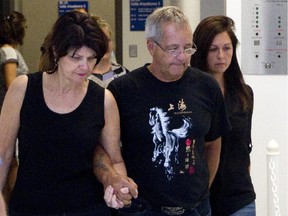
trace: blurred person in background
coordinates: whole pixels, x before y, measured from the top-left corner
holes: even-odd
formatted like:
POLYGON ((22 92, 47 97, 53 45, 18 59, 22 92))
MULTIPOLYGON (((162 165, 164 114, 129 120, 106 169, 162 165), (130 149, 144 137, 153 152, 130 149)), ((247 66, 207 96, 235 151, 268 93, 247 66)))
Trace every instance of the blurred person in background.
MULTIPOLYGON (((3 102, 7 91, 12 82, 17 76, 28 73, 28 68, 22 55, 17 49, 19 45, 23 45, 23 41, 25 36, 26 22, 26 18, 21 12, 13 11, 8 15, 0 20, 0 116, 3 102)), ((3 190, 5 201, 9 202, 11 192, 14 186, 17 172, 18 165, 17 158, 16 154, 12 161, 5 186, 3 190)))
POLYGON ((0 72, 0 111, 2 106, 4 98, 9 86, 15 78, 19 75, 28 73, 28 68, 21 54, 17 49, 18 45, 23 45, 24 35, 25 37, 26 20, 23 14, 15 11, 12 12, 12 13, 0 20, 0 65, 1 63, 0 72))
POLYGON ((103 19, 97 16, 93 15, 92 16, 92 17, 99 25, 107 37, 109 41, 109 44, 108 49, 106 53, 101 60, 95 67, 92 72, 92 74, 87 78, 92 80, 102 86, 106 88, 108 85, 112 80, 129 72, 125 67, 119 64, 114 60, 113 59, 113 49, 112 32, 110 27, 108 23, 103 19))

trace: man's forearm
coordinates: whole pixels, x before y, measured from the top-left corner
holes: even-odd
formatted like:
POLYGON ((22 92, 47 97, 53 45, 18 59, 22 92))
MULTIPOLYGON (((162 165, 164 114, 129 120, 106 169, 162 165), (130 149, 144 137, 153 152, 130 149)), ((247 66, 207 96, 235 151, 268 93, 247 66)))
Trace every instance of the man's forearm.
POLYGON ((117 195, 117 198, 121 200, 124 204, 131 203, 132 197, 137 198, 138 194, 137 186, 133 180, 128 177, 125 166, 124 161, 120 160, 113 163, 109 156, 102 146, 98 146, 95 151, 93 164, 94 166, 94 172, 99 181, 103 184, 105 192, 108 186, 112 186, 113 189, 117 195), (124 189, 128 191, 124 193, 122 190, 124 189))
POLYGON ((103 185, 107 187, 109 183, 109 179, 111 176, 112 175, 117 175, 110 158, 106 151, 100 146, 97 146, 95 152, 93 162, 93 169, 94 173, 97 178, 103 185))

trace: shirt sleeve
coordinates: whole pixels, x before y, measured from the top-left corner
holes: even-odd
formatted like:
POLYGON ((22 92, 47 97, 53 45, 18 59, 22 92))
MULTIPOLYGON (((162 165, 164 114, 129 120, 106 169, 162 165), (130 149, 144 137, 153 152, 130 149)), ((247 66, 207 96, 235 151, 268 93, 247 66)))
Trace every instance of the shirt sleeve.
POLYGON ((224 101, 221 91, 218 91, 220 92, 216 94, 214 107, 212 115, 212 119, 209 132, 206 134, 205 139, 206 142, 212 141, 226 134, 232 129, 229 120, 227 113, 226 107, 224 101))
POLYGON ((9 63, 14 62, 18 64, 17 52, 11 47, 3 47, 2 46, 1 51, 2 64, 6 64, 9 63))

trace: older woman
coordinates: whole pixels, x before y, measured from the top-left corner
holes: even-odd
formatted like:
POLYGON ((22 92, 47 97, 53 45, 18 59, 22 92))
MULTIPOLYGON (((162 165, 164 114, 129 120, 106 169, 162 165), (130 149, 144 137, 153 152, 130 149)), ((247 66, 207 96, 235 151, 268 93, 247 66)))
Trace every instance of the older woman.
MULTIPOLYGON (((103 187, 94 174, 93 159, 95 149, 101 144, 110 157, 113 164, 117 165, 119 171, 125 178, 126 170, 120 153, 119 138, 119 116, 116 103, 111 93, 98 85, 86 79, 94 67, 107 51, 108 43, 107 38, 95 21, 89 15, 75 11, 66 13, 58 18, 52 29, 49 41, 49 56, 53 61, 53 66, 51 70, 20 76, 13 82, 7 93, 3 106, 0 122, 0 185, 2 189, 14 149, 17 136, 19 140, 19 166, 17 178, 9 206, 9 215, 92 215, 109 215, 108 209, 103 198, 103 187)), ((3 197, 0 195, 0 214, 5 215, 3 203, 3 197)))

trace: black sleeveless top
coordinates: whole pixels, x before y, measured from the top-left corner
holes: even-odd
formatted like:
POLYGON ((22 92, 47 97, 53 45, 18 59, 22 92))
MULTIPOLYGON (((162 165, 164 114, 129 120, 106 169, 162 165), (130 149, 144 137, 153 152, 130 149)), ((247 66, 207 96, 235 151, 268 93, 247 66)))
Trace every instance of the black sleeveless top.
POLYGON ((96 205, 103 201, 103 187, 97 180, 93 173, 92 165, 93 153, 95 147, 98 143, 100 132, 104 125, 104 89, 98 85, 90 81, 86 95, 80 105, 72 112, 65 114, 55 113, 48 108, 44 100, 42 85, 42 72, 31 74, 28 75, 28 84, 20 115, 20 127, 18 136, 19 140, 19 167, 17 179, 10 203, 10 208, 15 211, 23 213, 54 214, 68 211, 70 212, 94 209, 96 205))

